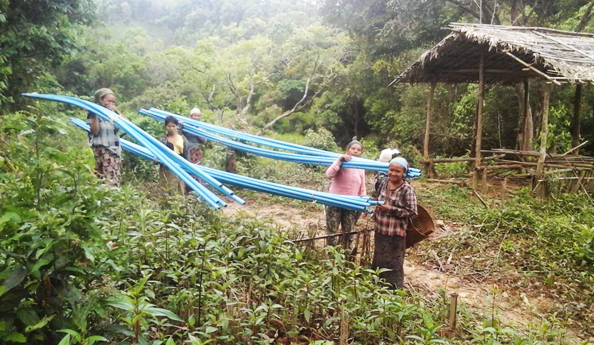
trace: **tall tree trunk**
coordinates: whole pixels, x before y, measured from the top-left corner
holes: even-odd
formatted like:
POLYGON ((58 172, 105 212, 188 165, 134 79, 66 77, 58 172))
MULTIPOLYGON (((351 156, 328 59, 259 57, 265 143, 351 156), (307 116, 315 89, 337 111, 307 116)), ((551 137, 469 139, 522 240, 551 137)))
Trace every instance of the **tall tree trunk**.
POLYGON ((525 96, 526 88, 524 83, 519 83, 515 85, 515 89, 520 105, 519 110, 520 116, 518 136, 518 146, 520 150, 525 150, 530 151, 533 149, 534 131, 534 126, 531 106, 529 101, 527 102, 524 101, 525 96), (527 109, 523 108, 526 102, 527 109))
POLYGON ((513 0, 511 1, 510 10, 510 14, 511 24, 512 26, 519 25, 519 23, 517 23, 518 17, 518 10, 517 6, 518 4, 518 0, 513 0))
MULTIPOLYGON (((574 102, 574 114, 571 125, 572 131, 572 148, 577 147, 580 143, 580 109, 582 93, 582 84, 577 84, 576 86, 574 102)), ((572 152, 572 155, 579 155, 579 149, 577 149, 572 152)))
POLYGON ((358 127, 359 125, 359 105, 358 101, 356 105, 355 103, 355 111, 354 109, 355 114, 354 133, 356 138, 359 139, 358 127))
POLYGON ((592 11, 594 6, 594 0, 592 0, 588 5, 583 16, 582 17, 575 30, 576 32, 580 32, 584 30, 591 19, 593 15, 592 11))
MULTIPOLYGON (((470 153, 470 157, 475 157, 476 149, 476 140, 477 130, 478 110, 478 100, 475 108, 475 112, 473 122, 473 131, 471 148, 470 153)), ((469 167, 473 167, 474 166, 474 162, 469 162, 469 167)))

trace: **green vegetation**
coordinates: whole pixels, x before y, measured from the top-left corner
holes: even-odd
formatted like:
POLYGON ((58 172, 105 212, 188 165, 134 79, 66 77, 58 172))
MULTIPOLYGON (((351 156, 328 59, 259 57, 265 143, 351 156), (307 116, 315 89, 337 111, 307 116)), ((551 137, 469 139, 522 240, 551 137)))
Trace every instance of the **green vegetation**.
POLYGON ((594 321, 591 308, 594 301, 594 208, 591 198, 581 195, 567 195, 559 199, 545 202, 532 198, 528 190, 521 190, 515 195, 510 195, 506 200, 486 199, 493 208, 487 209, 473 198, 470 190, 455 186, 448 189, 423 190, 421 197, 427 205, 431 205, 438 215, 451 221, 466 224, 461 231, 432 241, 430 245, 441 256, 448 256, 453 250, 462 270, 476 272, 484 277, 497 276, 511 286, 517 294, 537 288, 553 298, 556 303, 550 306, 550 313, 571 328, 594 321), (522 274, 514 276, 515 271, 522 274))
MULTIPOLYGON (((0 336, 3 342, 37 344, 87 344, 105 342, 152 344, 259 343, 312 343, 339 338, 342 328, 349 327, 349 338, 360 344, 394 342, 423 344, 447 342, 440 337, 448 309, 446 298, 429 303, 414 294, 393 291, 383 285, 375 272, 346 260, 341 252, 331 247, 322 251, 294 245, 268 221, 243 215, 227 218, 199 203, 182 199, 153 200, 139 188, 125 186, 120 191, 99 185, 89 169, 90 151, 80 149, 76 142, 84 140, 84 134, 43 114, 55 111, 54 105, 6 117, 1 128, 2 157, 0 171, 2 270, 0 336)), ((526 333, 501 326, 475 323, 477 316, 465 311, 461 318, 463 333, 454 343, 497 341, 511 343, 537 344, 543 339, 554 342, 564 337, 557 323, 544 323, 541 329, 526 333)), ((580 258, 591 266, 592 250, 585 246, 566 257, 570 265, 582 265, 580 258)), ((524 254, 532 263, 535 259, 528 249, 524 254)), ((575 237, 576 243, 585 244, 583 238, 575 237)))
MULTIPOLYGON (((424 131, 427 86, 387 85, 425 50, 440 40, 448 32, 440 29, 452 21, 515 24, 594 32, 593 1, 581 0, 479 2, 468 0, 329 0, 321 1, 299 0, 69 0, 0 0, 0 263, 0 343, 13 344, 244 344, 330 344, 346 332, 352 344, 469 344, 566 344, 576 335, 592 337, 594 293, 594 210, 589 196, 573 195, 541 203, 522 189, 502 199, 486 198, 488 210, 462 187, 418 189, 420 200, 448 223, 456 222, 460 230, 423 244, 412 251, 428 261, 451 255, 459 270, 509 288, 506 293, 541 291, 556 302, 537 321, 525 327, 511 326, 502 314, 482 315, 462 303, 458 333, 452 340, 445 337, 450 301, 445 290, 428 299, 421 291, 390 291, 368 267, 354 264, 333 248, 317 249, 295 245, 272 221, 242 213, 228 217, 210 211, 195 199, 161 199, 152 194, 157 177, 154 164, 124 153, 122 187, 119 191, 102 186, 92 173, 93 157, 85 145, 86 135, 68 125, 68 116, 84 117, 85 113, 56 104, 32 102, 19 96, 21 92, 61 93, 89 99, 100 86, 112 88, 125 115, 152 135, 162 136, 162 125, 135 112, 139 107, 155 107, 185 115, 193 107, 202 108, 204 121, 337 152, 355 136, 365 144, 365 157, 375 158, 384 147, 396 147, 418 168, 424 131)), ((435 157, 468 156, 476 101, 476 85, 438 85, 435 94, 431 146, 435 157)), ((521 89, 492 84, 486 89, 483 146, 516 148, 521 89)), ((328 186, 321 167, 301 166, 238 154, 238 172, 271 181, 322 190, 328 186)), ((554 88, 549 119, 549 153, 569 150, 574 85, 554 88)), ((594 153, 594 89, 584 87, 582 101, 582 154, 594 153)), ((244 191, 238 193, 264 206, 275 203, 318 213, 322 206, 244 191)), ((223 169, 227 149, 210 142, 205 145, 204 164, 223 169)), ((534 81, 530 96, 534 133, 538 133, 541 85, 534 81)), ((435 166, 440 175, 467 175, 467 163, 435 166)), ((491 299, 493 310, 501 289, 493 287, 491 299)))

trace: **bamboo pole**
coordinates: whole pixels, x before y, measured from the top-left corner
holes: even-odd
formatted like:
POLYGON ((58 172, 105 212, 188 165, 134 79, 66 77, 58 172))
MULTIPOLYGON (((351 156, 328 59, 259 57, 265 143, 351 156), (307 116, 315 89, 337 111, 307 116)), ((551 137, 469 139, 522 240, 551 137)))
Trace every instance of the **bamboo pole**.
MULTIPOLYGON (((542 115, 541 134, 541 138, 540 157, 538 161, 537 168, 537 180, 541 179, 543 175, 544 167, 547 151, 548 120, 549 110, 549 104, 551 89, 551 84, 545 83, 543 90, 543 108, 542 115)), ((540 188, 537 192, 537 196, 544 197, 544 189, 541 183, 540 188)))
POLYGON ((576 148, 572 153, 572 155, 577 156, 579 155, 579 149, 577 148, 580 144, 580 110, 582 90, 582 85, 578 83, 576 86, 574 102, 574 114, 572 122, 572 147, 576 148))
POLYGON ((543 77, 558 85, 562 84, 545 73, 537 69, 531 65, 525 62, 509 52, 510 51, 505 51, 506 54, 514 59, 523 65, 527 68, 539 74, 543 77))
POLYGON ((522 140, 521 150, 527 150, 529 146, 528 131, 528 117, 529 111, 528 113, 529 101, 529 82, 526 78, 523 82, 524 87, 523 110, 522 131, 523 135, 522 140))
POLYGON ((483 52, 480 57, 479 74, 479 83, 478 100, 477 109, 476 134, 475 164, 474 174, 473 179, 473 189, 477 191, 480 177, 481 159, 481 151, 482 129, 482 113, 483 109, 484 87, 485 82, 484 77, 484 62, 485 56, 483 52))
MULTIPOLYGON (((424 137, 423 156, 425 161, 429 161, 430 159, 429 149, 430 135, 431 124, 432 106, 434 94, 436 86, 436 82, 431 83, 430 90, 427 102, 426 127, 425 135, 424 137)), ((425 172, 429 177, 433 177, 433 170, 431 166, 432 162, 428 162, 424 164, 425 168, 425 172)))
MULTIPOLYGON (((421 160, 420 163, 433 163, 431 164, 438 163, 445 163, 466 162, 473 162, 477 159, 473 157, 457 157, 455 158, 443 158, 437 159, 421 160)), ((505 157, 505 154, 500 154, 498 155, 494 155, 485 157, 481 157, 483 161, 494 160, 505 157)), ((486 150, 482 150, 483 153, 486 150)))

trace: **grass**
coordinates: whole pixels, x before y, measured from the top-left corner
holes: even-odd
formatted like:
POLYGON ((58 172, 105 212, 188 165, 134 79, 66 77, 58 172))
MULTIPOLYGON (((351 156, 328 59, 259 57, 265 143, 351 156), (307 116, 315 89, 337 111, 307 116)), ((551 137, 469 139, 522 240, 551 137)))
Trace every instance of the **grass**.
MULTIPOLYGON (((594 207, 589 199, 581 195, 567 195, 559 199, 545 202, 532 198, 527 190, 522 190, 504 200, 488 199, 491 209, 487 209, 472 197, 470 189, 453 186, 449 188, 419 190, 419 198, 432 209, 439 218, 464 224, 459 231, 430 242, 421 244, 421 250, 430 247, 443 257, 455 250, 454 262, 464 263, 465 274, 477 274, 485 278, 496 277, 518 293, 542 292, 556 303, 550 307, 550 312, 567 326, 583 331, 583 335, 592 336, 592 328, 588 327, 594 320, 594 314, 590 308, 594 302, 594 207)), ((434 260, 428 254, 425 259, 434 260)))

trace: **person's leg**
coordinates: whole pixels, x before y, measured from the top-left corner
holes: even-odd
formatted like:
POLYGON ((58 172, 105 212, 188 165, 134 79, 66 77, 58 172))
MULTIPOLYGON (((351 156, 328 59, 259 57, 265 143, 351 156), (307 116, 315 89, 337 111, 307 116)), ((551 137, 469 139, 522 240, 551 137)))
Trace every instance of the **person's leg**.
POLYGON ((95 161, 95 175, 99 177, 100 178, 104 178, 103 171, 103 158, 105 150, 105 148, 101 147, 93 146, 92 149, 95 161))
POLYGON ((345 250, 351 249, 350 248, 353 236, 352 234, 347 234, 355 230, 356 216, 357 212, 345 209, 341 209, 341 232, 345 234, 341 238, 341 244, 345 250))
MULTIPOLYGON (((189 158, 190 162, 199 165, 201 165, 202 153, 199 147, 195 147, 191 149, 190 148, 189 158)), ((184 184, 185 192, 186 195, 190 195, 188 194, 193 191, 192 190, 189 186, 184 184)), ((201 179, 194 175, 191 175, 197 182, 202 184, 202 183, 201 179)))
POLYGON ((112 152, 108 149, 105 149, 103 161, 103 174, 107 180, 107 184, 111 186, 120 187, 121 171, 121 158, 112 152))
POLYGON ((119 187, 120 186, 121 170, 121 158, 108 149, 102 146, 92 147, 93 154, 95 159, 95 174, 100 178, 105 179, 104 181, 107 185, 119 187))
MULTIPOLYGON (((326 234, 329 235, 336 233, 338 231, 341 221, 341 215, 340 208, 331 206, 326 206, 325 210, 326 212, 326 234)), ((328 237, 325 244, 335 246, 338 242, 337 237, 328 237)))
POLYGON ((389 281, 394 284, 399 288, 403 288, 404 284, 404 265, 406 245, 406 238, 399 236, 390 236, 393 237, 392 242, 394 253, 394 263, 393 267, 394 277, 394 281, 389 281))
POLYGON ((375 231, 374 234, 374 253, 371 266, 373 270, 380 268, 386 268, 382 265, 386 254, 387 250, 385 247, 385 241, 383 241, 383 235, 375 231))
POLYGON ((192 163, 200 165, 201 163, 202 157, 202 153, 200 147, 195 147, 190 150, 190 160, 192 163))
POLYGON ((406 245, 406 238, 399 236, 391 236, 385 235, 375 232, 375 248, 372 266, 373 269, 382 268, 390 269, 390 271, 382 272, 379 276, 396 287, 402 288, 404 284, 404 261, 406 245))

